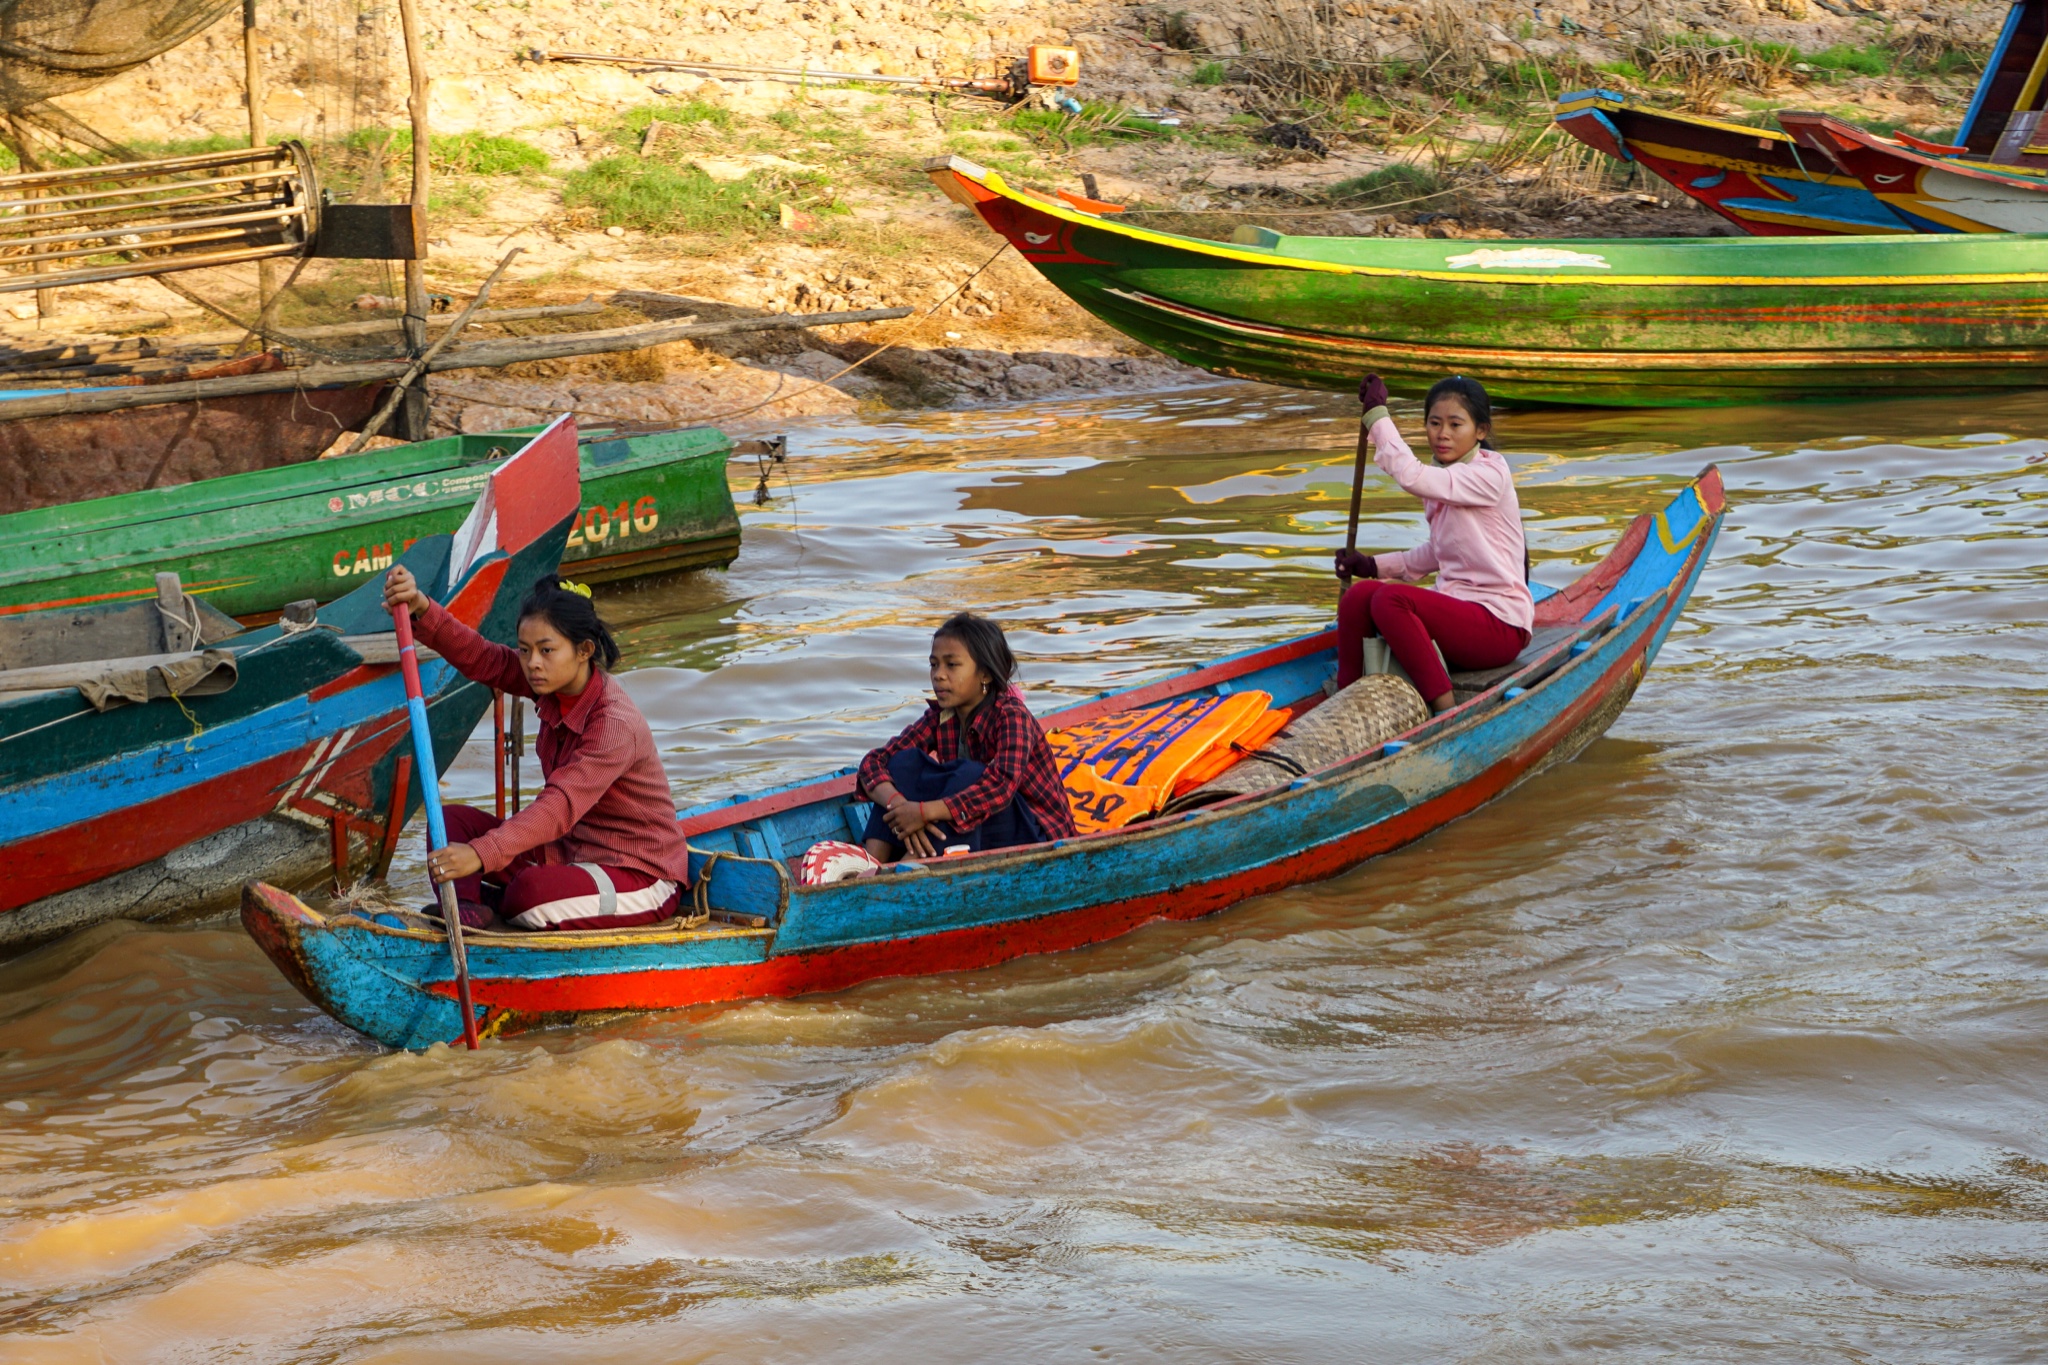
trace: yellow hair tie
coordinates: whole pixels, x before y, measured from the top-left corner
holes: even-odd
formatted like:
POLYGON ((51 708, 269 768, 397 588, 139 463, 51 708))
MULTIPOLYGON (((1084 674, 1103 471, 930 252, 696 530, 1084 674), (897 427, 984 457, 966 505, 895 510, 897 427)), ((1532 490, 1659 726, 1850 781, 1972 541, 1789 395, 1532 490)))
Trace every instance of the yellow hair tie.
POLYGON ((592 598, 592 591, 588 585, 567 580, 559 580, 560 586, 564 589, 588 599, 592 598))

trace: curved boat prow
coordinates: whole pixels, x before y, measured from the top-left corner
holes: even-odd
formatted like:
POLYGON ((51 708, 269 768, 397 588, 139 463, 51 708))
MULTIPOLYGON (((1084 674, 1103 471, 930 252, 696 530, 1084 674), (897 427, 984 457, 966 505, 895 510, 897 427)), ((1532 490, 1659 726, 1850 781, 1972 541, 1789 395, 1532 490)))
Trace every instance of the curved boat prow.
MULTIPOLYGON (((263 882, 245 885, 240 916, 246 930, 289 981, 315 1006, 357 1031, 396 1047, 416 1049, 462 1036, 460 1008, 453 997, 444 933, 415 930, 387 933, 388 944, 404 961, 388 971, 372 956, 350 951, 334 931, 336 925, 360 922, 347 916, 334 919, 321 915, 292 894, 263 882)), ((478 1009, 479 1022, 488 1011, 478 1009)))

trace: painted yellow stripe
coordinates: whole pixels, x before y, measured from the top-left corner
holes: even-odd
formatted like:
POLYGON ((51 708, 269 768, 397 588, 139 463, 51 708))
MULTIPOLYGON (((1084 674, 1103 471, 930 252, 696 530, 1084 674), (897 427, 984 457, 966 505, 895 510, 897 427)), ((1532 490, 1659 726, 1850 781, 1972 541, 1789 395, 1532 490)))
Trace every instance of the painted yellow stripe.
MULTIPOLYGON (((1542 273, 1435 270, 1344 264, 1278 256, 1117 223, 1036 198, 1008 186, 997 172, 989 170, 979 182, 989 190, 1057 220, 1209 258, 1310 272, 1467 283, 1479 279, 1513 285, 1540 285, 1558 282, 1630 287, 1653 286, 1765 286, 1884 287, 1954 285, 2048 284, 2048 271, 1963 274, 1789 276, 1767 275, 1665 275, 1547 271, 1542 273)), ((1902 233, 1910 241, 1933 240, 1902 233)))
POLYGON ((1685 115, 1666 110, 1654 110, 1592 97, 1568 105, 1558 104, 1558 112, 1575 112, 1592 107, 1607 112, 1628 113, 1654 117, 1676 123, 1694 125, 1766 140, 1788 142, 1793 140, 1786 134, 1776 130, 1737 124, 1701 115, 1685 115))
POLYGON ((1878 196, 1882 200, 1928 220, 1944 224, 1961 232, 1971 234, 2000 233, 2004 230, 1938 207, 1927 199, 1909 193, 1905 194, 1886 194, 1878 196))
MULTIPOLYGON (((1724 170, 1738 171, 1756 178, 1772 177, 1787 178, 1783 167, 1755 161, 1715 155, 1690 149, 1670 147, 1632 138, 1630 145, 1644 153, 1692 165, 1712 166, 1724 170)), ((1803 167, 1805 178, 1809 183, 1845 187, 1862 188, 1862 182, 1850 176, 1834 174, 1803 167)))
POLYGON ((1668 504, 1654 513, 1653 521, 1661 546, 1667 553, 1678 554, 1702 533, 1712 519, 1705 511, 1703 499, 1698 497, 1698 484, 1696 480, 1687 490, 1693 493, 1700 513, 1690 530, 1681 538, 1674 540, 1671 533, 1668 518, 1668 504))

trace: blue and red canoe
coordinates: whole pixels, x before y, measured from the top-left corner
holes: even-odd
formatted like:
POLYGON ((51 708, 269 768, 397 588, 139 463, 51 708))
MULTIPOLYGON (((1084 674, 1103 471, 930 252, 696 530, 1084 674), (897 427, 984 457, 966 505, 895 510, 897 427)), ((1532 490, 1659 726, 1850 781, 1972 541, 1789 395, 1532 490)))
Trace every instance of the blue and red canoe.
MULTIPOLYGON (((161 580, 159 599, 16 614, 0 621, 9 667, 0 673, 0 860, 0 950, 27 947, 112 918, 177 919, 233 910, 244 884, 258 878, 299 886, 351 876, 388 860, 395 834, 420 801, 421 782, 412 775, 407 705, 380 578, 300 621, 247 630, 161 580), (92 699, 124 681, 137 700, 100 709, 92 699)), ((576 429, 565 417, 501 464, 457 533, 421 539, 400 558, 456 614, 494 640, 513 638, 519 600, 534 579, 556 568, 580 501, 576 429)), ((422 667, 437 766, 451 762, 490 704, 490 692, 437 660, 422 667)))
MULTIPOLYGON (((475 1009, 487 1032, 599 1012, 647 1010, 836 990, 876 978, 969 969, 1113 938, 1155 919, 1191 919, 1290 885, 1322 879, 1420 838, 1579 751, 1606 730, 1630 698, 1688 599, 1716 538, 1726 509, 1719 472, 1710 467, 1659 511, 1638 517, 1609 556, 1569 587, 1540 600, 1532 645, 1510 668, 1454 678, 1462 703, 1401 736, 1262 792, 1084 837, 908 864, 875 876, 813 887, 797 885, 791 867, 814 842, 857 838, 870 809, 854 795, 852 771, 680 812, 692 849, 694 892, 709 921, 622 932, 465 934, 475 1009)), ((279 888, 252 884, 243 895, 243 923, 275 963, 312 1002, 361 1033, 392 1047, 417 1049, 462 1033, 446 941, 430 922, 409 915, 320 914, 279 888)), ((1335 669, 1334 632, 1324 630, 1045 716, 1047 729, 1186 698, 1258 689, 1301 711, 1319 702, 1335 669)))

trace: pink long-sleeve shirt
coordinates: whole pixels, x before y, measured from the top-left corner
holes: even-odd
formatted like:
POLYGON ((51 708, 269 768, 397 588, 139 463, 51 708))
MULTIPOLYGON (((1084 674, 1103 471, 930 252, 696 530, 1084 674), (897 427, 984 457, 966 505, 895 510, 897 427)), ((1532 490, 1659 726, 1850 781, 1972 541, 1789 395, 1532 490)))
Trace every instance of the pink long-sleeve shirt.
MULTIPOLYGON (((470 843, 488 873, 503 870, 517 855, 539 849, 545 863, 587 863, 632 869, 684 886, 688 881, 688 850, 650 727, 618 682, 596 668, 582 693, 569 699, 552 694, 535 700, 541 727, 536 746, 546 786, 529 805, 470 843)), ((436 603, 416 618, 417 635, 468 679, 517 696, 534 697, 516 650, 487 641, 436 603)))
POLYGON ((1501 454, 1481 447, 1456 464, 1444 466, 1417 458, 1385 412, 1369 427, 1377 464, 1407 492, 1424 499, 1429 539, 1411 550, 1374 555, 1377 577, 1414 583, 1434 571, 1437 591, 1484 607, 1505 624, 1527 631, 1533 626, 1533 601, 1525 580, 1525 541, 1510 466, 1501 454))

